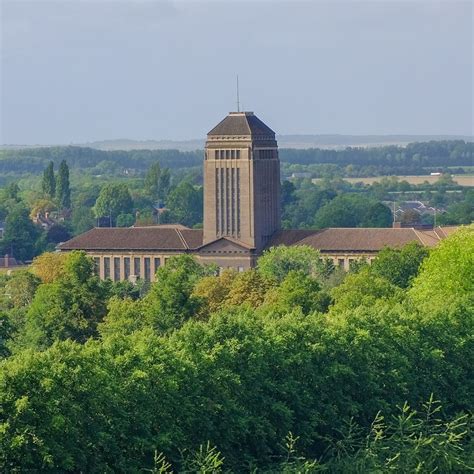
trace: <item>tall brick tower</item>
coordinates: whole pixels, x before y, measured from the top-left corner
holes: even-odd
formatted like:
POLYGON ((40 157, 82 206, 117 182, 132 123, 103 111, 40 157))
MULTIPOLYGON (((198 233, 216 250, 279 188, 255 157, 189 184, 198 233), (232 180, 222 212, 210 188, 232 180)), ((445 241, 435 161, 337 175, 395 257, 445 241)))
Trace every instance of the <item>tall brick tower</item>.
POLYGON ((274 132, 251 112, 232 112, 208 133, 205 150, 204 173, 204 243, 208 243, 222 237, 228 237, 242 242, 259 252, 265 247, 273 233, 280 228, 280 170, 277 144, 274 132))

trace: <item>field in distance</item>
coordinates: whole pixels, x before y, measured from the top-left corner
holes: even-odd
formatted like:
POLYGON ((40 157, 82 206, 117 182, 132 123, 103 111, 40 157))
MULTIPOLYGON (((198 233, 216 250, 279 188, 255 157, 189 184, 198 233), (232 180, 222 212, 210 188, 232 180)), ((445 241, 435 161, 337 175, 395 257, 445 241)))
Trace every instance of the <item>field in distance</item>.
MULTIPOLYGON (((410 184, 416 185, 421 184, 425 182, 432 184, 436 183, 441 177, 439 176, 423 175, 415 176, 405 176, 401 175, 395 177, 400 181, 406 181, 410 184)), ((370 185, 376 182, 380 182, 383 178, 390 178, 387 176, 379 176, 377 177, 366 177, 346 178, 342 178, 346 181, 352 184, 359 183, 370 185)), ((460 176, 452 176, 452 180, 461 186, 474 186, 474 175, 464 175, 460 176)), ((320 178, 316 178, 311 181, 316 184, 322 180, 320 178)))

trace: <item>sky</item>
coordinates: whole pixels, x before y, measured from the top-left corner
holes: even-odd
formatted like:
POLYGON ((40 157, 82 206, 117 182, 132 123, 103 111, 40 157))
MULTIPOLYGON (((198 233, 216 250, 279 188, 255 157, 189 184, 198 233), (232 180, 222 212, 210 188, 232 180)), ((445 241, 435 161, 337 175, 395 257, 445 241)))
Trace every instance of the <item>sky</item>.
POLYGON ((161 140, 200 139, 229 112, 236 109, 236 76, 239 75, 241 108, 253 111, 279 134, 473 134, 473 3, 469 1, 316 1, 228 1, 76 0, 44 1, 0 0, 0 91, 0 144, 68 144, 110 139, 161 140))

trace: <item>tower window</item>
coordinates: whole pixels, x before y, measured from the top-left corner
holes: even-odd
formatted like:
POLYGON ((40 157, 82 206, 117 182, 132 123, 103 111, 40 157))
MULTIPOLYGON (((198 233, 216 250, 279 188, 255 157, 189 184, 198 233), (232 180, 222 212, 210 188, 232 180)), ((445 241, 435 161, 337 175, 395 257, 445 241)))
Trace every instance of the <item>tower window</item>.
POLYGON ((230 150, 226 150, 225 153, 225 157, 226 159, 230 159, 230 150))
POLYGON ((215 150, 215 159, 218 160, 219 158, 219 150, 215 150))
POLYGON ((236 159, 240 159, 240 150, 236 150, 236 159))

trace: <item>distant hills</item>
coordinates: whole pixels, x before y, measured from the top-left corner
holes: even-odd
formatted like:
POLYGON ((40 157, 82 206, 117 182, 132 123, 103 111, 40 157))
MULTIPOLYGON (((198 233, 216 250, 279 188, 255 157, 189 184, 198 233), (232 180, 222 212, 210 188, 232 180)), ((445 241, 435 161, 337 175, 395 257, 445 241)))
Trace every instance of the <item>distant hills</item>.
MULTIPOLYGON (((349 135, 328 134, 324 135, 281 135, 277 136, 278 143, 280 148, 289 148, 302 149, 315 148, 338 149, 349 147, 371 147, 389 145, 396 145, 403 146, 413 142, 420 142, 450 140, 455 140, 474 141, 474 136, 446 135, 349 135)), ((142 141, 123 139, 117 140, 109 140, 99 141, 83 144, 85 146, 102 150, 163 149, 176 149, 182 151, 191 151, 204 148, 205 139, 186 140, 182 141, 160 140, 148 140, 142 141)))
MULTIPOLYGON (((467 142, 474 142, 474 136, 454 135, 357 135, 326 134, 322 135, 280 135, 276 137, 280 148, 308 149, 308 148, 341 149, 348 147, 371 147, 391 145, 405 146, 409 143, 448 140, 463 140, 467 142)), ((100 150, 156 150, 175 149, 181 151, 192 151, 202 149, 205 143, 205 139, 198 139, 178 141, 168 140, 142 140, 116 139, 77 144, 73 145, 88 147, 100 150)), ((39 147, 37 145, 1 145, 0 148, 7 149, 39 147)), ((54 145, 64 145, 62 144, 50 144, 54 145)))

